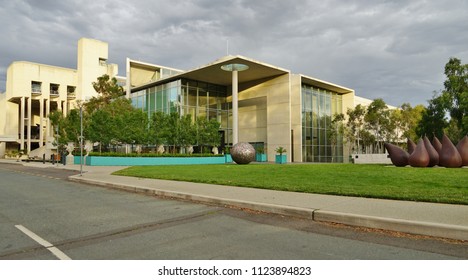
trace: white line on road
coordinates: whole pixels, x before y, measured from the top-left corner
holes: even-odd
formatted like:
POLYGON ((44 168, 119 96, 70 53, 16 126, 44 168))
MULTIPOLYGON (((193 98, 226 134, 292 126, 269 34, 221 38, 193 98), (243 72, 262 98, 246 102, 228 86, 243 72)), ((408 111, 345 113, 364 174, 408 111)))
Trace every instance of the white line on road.
POLYGON ((57 248, 52 244, 45 240, 28 229, 21 225, 15 225, 15 227, 21 231, 35 241, 46 248, 47 249, 59 259, 62 260, 71 260, 71 258, 67 256, 67 255, 57 248))

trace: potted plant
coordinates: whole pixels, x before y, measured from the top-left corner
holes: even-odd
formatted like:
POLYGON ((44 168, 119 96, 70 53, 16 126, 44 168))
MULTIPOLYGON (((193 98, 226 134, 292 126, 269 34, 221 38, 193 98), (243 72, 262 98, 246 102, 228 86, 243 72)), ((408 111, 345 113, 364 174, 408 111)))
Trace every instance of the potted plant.
POLYGON ((224 149, 225 162, 227 163, 231 163, 233 162, 232 157, 230 153, 230 147, 228 146, 227 145, 224 149))
POLYGON ((281 164, 282 164, 286 163, 287 159, 286 158, 286 150, 285 148, 280 146, 275 150, 277 154, 275 158, 275 162, 281 164))
POLYGON ((267 160, 264 147, 260 146, 261 147, 257 147, 256 152, 256 161, 259 162, 266 162, 267 160))

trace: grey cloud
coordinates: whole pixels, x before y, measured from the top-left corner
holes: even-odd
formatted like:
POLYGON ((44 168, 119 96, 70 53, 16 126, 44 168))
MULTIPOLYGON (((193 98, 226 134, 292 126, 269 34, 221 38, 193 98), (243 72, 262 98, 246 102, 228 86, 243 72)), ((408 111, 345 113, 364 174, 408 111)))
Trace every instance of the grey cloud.
POLYGON ((0 7, 0 16, 2 23, 1 36, 9 40, 0 46, 0 90, 4 90, 5 68, 14 60, 27 60, 68 67, 76 67, 76 42, 81 37, 90 37, 109 42, 110 61, 119 63, 121 75, 124 70, 126 57, 183 69, 190 69, 210 62, 226 54, 226 41, 229 40, 229 53, 240 54, 301 73, 356 89, 357 94, 370 99, 383 97, 387 103, 394 105, 410 102, 414 105, 424 102, 432 96, 432 91, 443 88, 443 68, 449 57, 456 56, 468 64, 468 34, 465 30, 468 25, 468 3, 464 1, 372 1, 368 0, 346 1, 259 1, 237 0, 230 1, 194 0, 153 1, 149 0, 116 1, 9 1, 0 7))

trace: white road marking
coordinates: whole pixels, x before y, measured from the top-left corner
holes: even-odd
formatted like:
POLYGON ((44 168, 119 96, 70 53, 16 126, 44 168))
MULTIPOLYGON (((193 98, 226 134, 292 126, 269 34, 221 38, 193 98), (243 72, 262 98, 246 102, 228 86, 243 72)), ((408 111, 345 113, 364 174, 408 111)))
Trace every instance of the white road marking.
POLYGON ((71 258, 67 256, 67 255, 57 248, 54 245, 37 235, 33 232, 21 225, 15 225, 15 227, 21 231, 29 237, 47 249, 59 259, 62 260, 71 260, 71 258))

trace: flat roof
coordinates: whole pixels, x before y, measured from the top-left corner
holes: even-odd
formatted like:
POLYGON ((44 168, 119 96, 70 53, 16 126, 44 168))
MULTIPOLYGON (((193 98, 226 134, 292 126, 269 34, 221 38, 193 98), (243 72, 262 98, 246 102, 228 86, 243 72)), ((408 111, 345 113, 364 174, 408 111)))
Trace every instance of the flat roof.
POLYGON ((241 83, 258 80, 290 73, 290 71, 240 56, 227 56, 217 60, 214 62, 200 67, 153 82, 133 88, 132 91, 136 91, 156 85, 165 83, 169 81, 183 78, 215 84, 227 86, 232 84, 232 73, 221 69, 221 66, 231 64, 242 64, 247 65, 249 69, 238 73, 238 82, 241 83))
POLYGON ((301 74, 301 82, 309 85, 314 86, 332 91, 340 94, 344 94, 354 92, 354 90, 341 86, 328 82, 318 79, 306 76, 301 74))
MULTIPOLYGON (((239 72, 238 77, 239 84, 247 82, 269 78, 292 73, 288 70, 238 55, 234 56, 230 55, 221 58, 209 64, 178 74, 152 82, 132 88, 132 92, 138 91, 153 86, 162 84, 182 78, 204 82, 221 85, 228 86, 232 84, 232 73, 221 69, 221 66, 232 64, 243 64, 249 67, 247 70, 239 72)), ((354 92, 354 90, 315 78, 300 74, 301 82, 307 84, 332 91, 340 94, 344 94, 354 92)))

